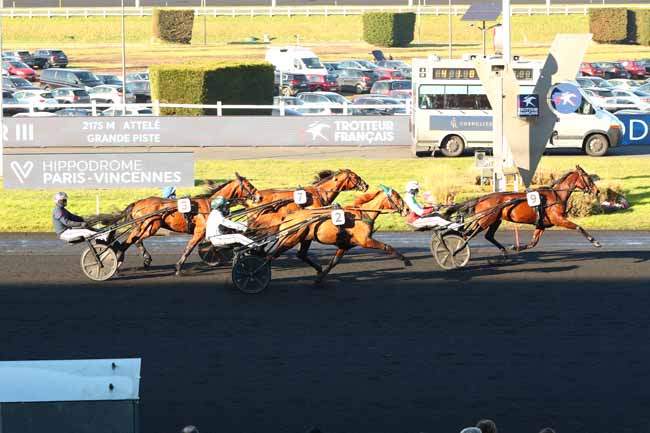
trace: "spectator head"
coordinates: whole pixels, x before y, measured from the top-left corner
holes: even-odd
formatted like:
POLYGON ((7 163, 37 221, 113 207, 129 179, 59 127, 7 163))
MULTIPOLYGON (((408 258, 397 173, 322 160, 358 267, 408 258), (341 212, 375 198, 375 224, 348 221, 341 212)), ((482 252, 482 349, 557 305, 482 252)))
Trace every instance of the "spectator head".
POLYGON ((199 433, 199 431, 197 427, 193 425, 187 425, 182 429, 181 433, 199 433))
POLYGON ((465 428, 459 433, 482 433, 480 429, 476 427, 467 427, 469 428, 465 428))
POLYGON ((556 433, 555 430, 549 427, 544 427, 546 428, 541 429, 539 433, 556 433))
POLYGON ((486 419, 482 419, 484 420, 480 420, 477 424, 476 427, 478 427, 482 433, 498 433, 497 430, 496 424, 492 420, 486 419))

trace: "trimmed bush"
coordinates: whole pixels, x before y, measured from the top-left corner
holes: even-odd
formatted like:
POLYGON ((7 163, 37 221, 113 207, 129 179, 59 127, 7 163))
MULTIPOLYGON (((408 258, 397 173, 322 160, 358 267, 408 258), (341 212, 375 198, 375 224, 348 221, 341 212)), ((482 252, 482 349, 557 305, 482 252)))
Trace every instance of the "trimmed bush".
MULTIPOLYGON (((222 63, 187 65, 154 65, 150 67, 150 73, 152 100, 157 100, 163 103, 192 104, 216 104, 219 100, 225 105, 245 104, 250 105, 271 105, 273 100, 274 84, 274 68, 271 64, 264 62, 234 63, 222 63)), ((217 110, 205 109, 161 108, 161 115, 215 115, 217 110)), ((265 110, 225 110, 224 115, 243 114, 259 115, 266 114, 265 110)))
POLYGON ((171 9, 153 8, 152 19, 153 27, 152 32, 155 38, 165 42, 184 44, 190 44, 192 37, 192 32, 194 20, 194 11, 190 9, 171 9))
POLYGON ((365 42, 373 45, 385 47, 407 47, 414 38, 414 28, 416 17, 415 13, 399 13, 380 12, 376 13, 364 13, 362 18, 363 22, 363 38, 365 42))
POLYGON ((621 43, 628 40, 628 10, 625 8, 594 8, 589 10, 590 26, 590 32, 593 33, 593 40, 600 43, 621 43))
POLYGON ((631 11, 632 16, 631 25, 633 28, 633 33, 630 34, 630 39, 641 45, 650 46, 650 9, 635 9, 631 11))

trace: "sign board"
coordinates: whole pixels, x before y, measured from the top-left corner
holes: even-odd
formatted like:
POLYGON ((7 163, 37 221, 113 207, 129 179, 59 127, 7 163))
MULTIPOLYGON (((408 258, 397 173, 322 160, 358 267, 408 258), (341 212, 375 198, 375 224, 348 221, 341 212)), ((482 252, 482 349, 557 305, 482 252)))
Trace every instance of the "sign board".
POLYGON ((178 200, 177 199, 177 204, 178 212, 183 213, 189 213, 191 210, 191 202, 189 198, 183 198, 178 200))
POLYGON ((539 117, 539 96, 535 94, 520 94, 517 98, 517 115, 524 118, 529 117, 539 117))
POLYGON ((4 155, 4 189, 48 189, 52 190, 75 189, 107 189, 176 186, 194 186, 194 153, 126 153, 104 154, 98 153, 76 154, 20 154, 4 155))
POLYGON ((229 116, 171 117, 112 117, 98 118, 78 117, 6 118, 3 132, 6 148, 39 147, 183 147, 191 146, 212 147, 259 147, 280 146, 285 147, 318 146, 410 146, 409 116, 291 116, 229 116))
POLYGON ((649 145, 650 143, 650 113, 632 112, 618 112, 614 115, 623 123, 623 138, 621 144, 626 145, 636 144, 649 145))
POLYGON ((569 114, 574 113, 579 109, 582 102, 582 96, 577 86, 567 83, 560 83, 551 88, 550 93, 550 99, 549 104, 551 109, 561 114, 569 114))
POLYGON ((132 359, 63 360, 47 361, 0 361, 0 403, 21 402, 101 401, 110 400, 139 400, 139 388, 141 359, 132 359))
POLYGON ((531 192, 526 193, 527 203, 530 207, 535 207, 540 205, 541 204, 541 200, 539 192, 535 191, 531 192))
POLYGON ((341 226, 345 224, 345 214, 343 210, 341 209, 336 209, 331 212, 331 220, 333 225, 337 226, 341 226))
POLYGON ((475 163, 475 168, 481 169, 486 168, 491 168, 493 165, 493 157, 487 155, 485 151, 475 151, 474 155, 475 163))
POLYGON ((299 205, 303 205, 308 202, 307 201, 307 195, 306 191, 302 189, 299 189, 294 191, 293 198, 294 202, 299 205))

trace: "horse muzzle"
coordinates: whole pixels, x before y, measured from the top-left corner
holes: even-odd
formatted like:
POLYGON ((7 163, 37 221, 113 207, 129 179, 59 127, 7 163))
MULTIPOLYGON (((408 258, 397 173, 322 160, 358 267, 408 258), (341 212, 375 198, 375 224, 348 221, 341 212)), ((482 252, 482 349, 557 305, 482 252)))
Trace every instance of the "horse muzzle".
POLYGON ((356 189, 361 192, 367 192, 369 188, 369 185, 364 181, 360 181, 356 189))

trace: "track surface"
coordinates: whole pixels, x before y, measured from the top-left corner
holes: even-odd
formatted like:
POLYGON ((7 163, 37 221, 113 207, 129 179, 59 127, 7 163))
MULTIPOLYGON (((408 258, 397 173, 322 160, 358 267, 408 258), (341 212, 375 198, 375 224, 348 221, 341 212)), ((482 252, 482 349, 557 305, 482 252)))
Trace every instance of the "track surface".
MULTIPOLYGON (((470 268, 456 272, 438 271, 425 248, 426 235, 391 235, 386 238, 415 259, 415 267, 404 270, 397 261, 378 254, 362 252, 346 257, 325 286, 313 287, 313 273, 291 256, 278 261, 270 290, 256 296, 240 295, 228 282, 228 271, 207 268, 194 257, 185 277, 173 277, 171 269, 183 239, 158 239, 151 242, 155 268, 147 272, 138 268, 139 256, 129 256, 124 273, 112 281, 94 284, 85 280, 78 266, 80 246, 63 246, 43 237, 20 243, 17 236, 0 236, 0 356, 2 360, 142 357, 141 431, 147 433, 172 432, 191 422, 206 432, 301 432, 316 424, 326 432, 455 432, 483 417, 494 418, 502 432, 534 432, 549 424, 562 432, 608 431, 635 432, 647 430, 650 374, 647 309, 650 302, 650 233, 593 233, 607 246, 596 251, 575 233, 549 232, 536 250, 520 254, 509 266, 489 267, 485 259, 491 251, 478 241, 470 268)), ((315 249, 322 262, 332 251, 315 249)))

